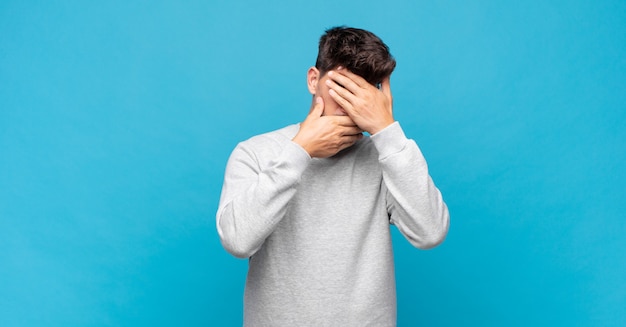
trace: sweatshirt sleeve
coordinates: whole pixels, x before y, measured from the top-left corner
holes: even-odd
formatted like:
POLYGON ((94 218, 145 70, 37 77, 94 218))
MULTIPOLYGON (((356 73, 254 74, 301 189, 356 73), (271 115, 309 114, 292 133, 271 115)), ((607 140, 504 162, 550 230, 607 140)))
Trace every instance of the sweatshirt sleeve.
POLYGON ((255 146, 244 143, 239 144, 233 151, 227 163, 221 197, 216 219, 217 228, 222 244, 226 250, 236 257, 244 258, 252 256, 262 245, 266 238, 273 232, 280 221, 285 215, 287 205, 296 192, 296 187, 303 172, 311 159, 306 151, 294 142, 286 142, 280 154, 264 164, 258 159, 252 150, 255 146))
POLYGON ((429 174, 427 164, 419 148, 413 140, 407 139, 399 123, 396 122, 375 134, 371 138, 378 151, 383 175, 383 190, 386 194, 387 207, 391 223, 397 226, 399 230, 410 243, 416 247, 423 249, 431 248, 439 244, 444 240, 449 228, 449 212, 440 192, 436 187, 429 174))

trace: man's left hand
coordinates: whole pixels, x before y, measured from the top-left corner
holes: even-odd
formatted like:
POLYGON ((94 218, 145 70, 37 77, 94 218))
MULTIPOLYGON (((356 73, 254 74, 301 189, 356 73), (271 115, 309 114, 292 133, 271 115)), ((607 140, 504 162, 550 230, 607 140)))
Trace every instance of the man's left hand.
POLYGON ((385 128, 394 122, 392 110, 392 98, 389 77, 386 77, 381 84, 381 90, 375 87, 361 77, 351 72, 344 68, 340 68, 328 72, 328 78, 326 83, 329 88, 329 94, 344 110, 360 128, 372 135, 385 128))

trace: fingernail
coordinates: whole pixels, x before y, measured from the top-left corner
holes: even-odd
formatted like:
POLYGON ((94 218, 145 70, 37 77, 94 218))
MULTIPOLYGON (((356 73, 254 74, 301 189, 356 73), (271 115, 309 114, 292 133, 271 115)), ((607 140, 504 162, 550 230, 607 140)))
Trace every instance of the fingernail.
POLYGON ((315 102, 318 103, 322 103, 322 98, 320 97, 316 97, 315 102))
POLYGON ((333 71, 329 71, 328 74, 330 76, 334 74, 334 72, 333 71))

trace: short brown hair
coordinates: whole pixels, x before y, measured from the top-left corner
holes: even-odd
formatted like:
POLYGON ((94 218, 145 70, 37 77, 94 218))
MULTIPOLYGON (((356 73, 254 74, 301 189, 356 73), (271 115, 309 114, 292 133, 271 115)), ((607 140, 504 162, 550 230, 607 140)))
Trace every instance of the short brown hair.
POLYGON ((318 55, 315 65, 322 75, 331 70, 341 66, 362 77, 374 86, 381 83, 383 79, 391 75, 396 65, 396 61, 390 53, 387 45, 379 38, 371 32, 361 29, 340 26, 327 29, 320 39, 318 55))

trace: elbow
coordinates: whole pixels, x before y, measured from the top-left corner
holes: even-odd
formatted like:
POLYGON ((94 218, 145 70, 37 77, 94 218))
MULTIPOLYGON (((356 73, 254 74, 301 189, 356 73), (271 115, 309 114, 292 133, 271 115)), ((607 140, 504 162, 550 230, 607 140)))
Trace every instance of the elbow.
POLYGON ((449 222, 450 220, 447 208, 445 209, 441 216, 439 227, 436 232, 431 233, 426 246, 425 249, 430 249, 435 247, 441 244, 446 239, 449 229, 449 222))
POLYGON ((449 214, 446 209, 440 216, 439 222, 433 226, 425 233, 419 237, 416 237, 411 240, 411 243, 416 247, 420 249, 426 250, 434 248, 441 244, 445 240, 448 233, 449 227, 449 214))
POLYGON ((243 259, 251 257, 257 250, 248 245, 234 242, 225 239, 220 236, 222 245, 227 252, 236 257, 243 259))
POLYGON ((221 223, 221 221, 218 217, 217 224, 217 229, 221 244, 227 252, 238 258, 249 258, 257 251, 259 247, 247 237, 241 234, 246 231, 238 229, 231 225, 221 223))
POLYGON ((251 237, 246 237, 249 231, 244 228, 239 228, 233 215, 229 215, 229 208, 218 211, 216 218, 216 225, 221 244, 226 251, 237 258, 242 258, 242 259, 251 257, 259 248, 251 237))
POLYGON ((417 241, 412 242, 414 246, 420 249, 425 250, 431 249, 436 247, 442 243, 445 239, 447 235, 447 230, 442 232, 435 232, 424 237, 417 241))
POLYGON ((219 234, 221 243, 225 250, 232 255, 238 258, 242 258, 243 259, 251 257, 258 249, 248 242, 244 242, 239 239, 236 235, 230 233, 226 233, 220 229, 217 230, 219 234))
POLYGON ((232 255, 238 258, 245 259, 251 257, 254 253, 256 251, 252 251, 249 249, 224 245, 225 250, 228 252, 232 255))

